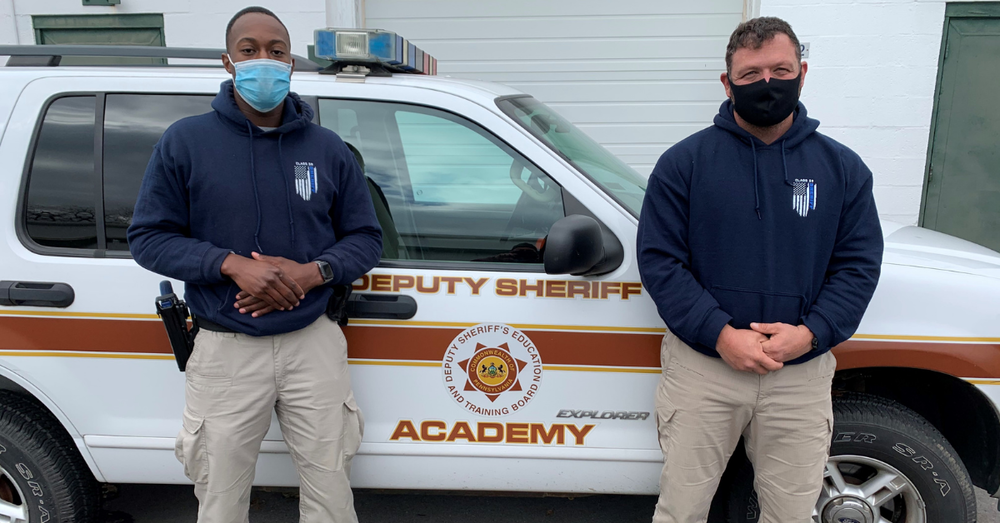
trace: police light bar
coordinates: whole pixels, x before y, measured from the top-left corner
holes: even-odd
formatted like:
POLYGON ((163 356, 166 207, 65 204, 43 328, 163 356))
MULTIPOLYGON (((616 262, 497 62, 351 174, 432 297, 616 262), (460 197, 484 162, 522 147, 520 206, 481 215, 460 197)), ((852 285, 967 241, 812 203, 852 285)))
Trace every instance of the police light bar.
POLYGON ((394 32, 377 29, 341 29, 327 28, 314 31, 315 53, 317 57, 336 62, 356 64, 363 63, 378 63, 393 71, 432 75, 437 74, 437 60, 394 32))

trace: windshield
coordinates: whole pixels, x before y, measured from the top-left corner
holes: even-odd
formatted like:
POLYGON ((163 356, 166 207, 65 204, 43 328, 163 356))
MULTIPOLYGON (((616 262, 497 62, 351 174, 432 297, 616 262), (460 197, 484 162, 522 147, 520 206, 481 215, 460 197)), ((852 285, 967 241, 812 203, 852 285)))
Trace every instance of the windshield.
POLYGON ((633 216, 638 217, 646 187, 646 180, 630 167, 601 146, 579 129, 542 103, 528 96, 497 99, 499 108, 597 184, 615 200, 626 208, 633 216))

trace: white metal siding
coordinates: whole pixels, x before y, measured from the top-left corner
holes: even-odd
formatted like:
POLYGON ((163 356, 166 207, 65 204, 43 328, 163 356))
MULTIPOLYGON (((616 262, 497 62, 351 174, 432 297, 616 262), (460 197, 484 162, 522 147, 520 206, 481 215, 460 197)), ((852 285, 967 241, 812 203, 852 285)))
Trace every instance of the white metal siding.
POLYGON ((724 54, 728 37, 743 17, 743 0, 514 0, 494 1, 444 0, 366 0, 366 26, 396 31, 439 59, 439 74, 500 82, 524 91, 550 105, 644 175, 648 175, 660 154, 670 145, 710 124, 725 94, 718 77, 724 70, 724 54))

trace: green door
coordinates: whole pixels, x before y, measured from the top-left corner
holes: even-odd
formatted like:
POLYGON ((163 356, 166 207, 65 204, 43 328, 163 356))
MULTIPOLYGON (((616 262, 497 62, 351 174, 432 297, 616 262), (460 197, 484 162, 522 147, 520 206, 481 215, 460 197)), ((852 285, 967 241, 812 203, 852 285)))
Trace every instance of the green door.
MULTIPOLYGON (((165 46, 162 14, 114 14, 112 15, 36 15, 32 17, 36 43, 40 45, 108 45, 151 46, 165 46)), ((138 65, 167 64, 166 60, 161 58, 103 57, 63 57, 60 63, 64 65, 138 65)))
POLYGON ((934 122, 931 130, 930 157, 922 216, 922 226, 975 242, 1000 252, 1000 105, 996 101, 1000 80, 1000 3, 967 3, 947 5, 943 50, 938 80, 934 122))

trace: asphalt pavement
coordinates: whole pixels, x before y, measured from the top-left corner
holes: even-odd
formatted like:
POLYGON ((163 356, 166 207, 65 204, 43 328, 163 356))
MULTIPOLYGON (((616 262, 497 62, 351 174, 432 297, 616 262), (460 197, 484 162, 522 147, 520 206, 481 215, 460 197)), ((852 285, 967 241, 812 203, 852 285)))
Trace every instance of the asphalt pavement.
MULTIPOLYGON (((369 491, 355 491, 355 505, 361 523, 491 523, 565 523, 650 522, 656 500, 653 496, 602 495, 571 498, 497 494, 475 495, 444 495, 436 493, 369 491)), ((104 503, 105 514, 102 523, 195 523, 197 506, 191 486, 161 485, 120 485, 116 496, 104 503)), ((251 500, 250 523, 293 523, 298 521, 298 498, 296 489, 265 489, 255 488, 251 500)))
MULTIPOLYGON (((572 498, 556 497, 493 495, 444 495, 436 493, 369 491, 355 491, 355 501, 360 523, 367 523, 508 523, 649 523, 656 500, 653 496, 596 495, 572 498)), ((197 506, 191 486, 161 485, 120 485, 104 504, 106 511, 102 523, 195 523, 197 506)), ((293 523, 298 521, 298 499, 296 489, 255 489, 251 500, 250 523, 293 523)), ((978 523, 1000 523, 996 500, 990 498, 984 491, 977 489, 979 513, 978 523)))

